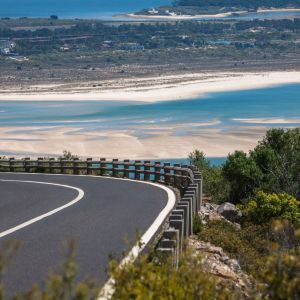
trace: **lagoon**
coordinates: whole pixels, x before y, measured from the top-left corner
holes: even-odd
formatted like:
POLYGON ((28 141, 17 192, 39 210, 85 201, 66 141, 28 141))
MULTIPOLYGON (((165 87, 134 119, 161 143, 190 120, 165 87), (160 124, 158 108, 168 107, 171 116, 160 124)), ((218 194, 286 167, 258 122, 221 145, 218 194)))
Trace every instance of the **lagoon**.
POLYGON ((99 153, 121 157, 136 155, 136 158, 183 158, 196 148, 204 150, 207 156, 223 157, 235 149, 247 150, 254 146, 268 128, 280 127, 287 128, 300 126, 300 84, 292 84, 282 86, 262 89, 217 93, 213 93, 199 98, 174 101, 165 101, 155 103, 114 101, 63 101, 59 102, 47 101, 0 101, 0 152, 21 153, 45 153, 46 149, 51 153, 61 153, 63 149, 72 150, 80 155, 93 155, 99 153))

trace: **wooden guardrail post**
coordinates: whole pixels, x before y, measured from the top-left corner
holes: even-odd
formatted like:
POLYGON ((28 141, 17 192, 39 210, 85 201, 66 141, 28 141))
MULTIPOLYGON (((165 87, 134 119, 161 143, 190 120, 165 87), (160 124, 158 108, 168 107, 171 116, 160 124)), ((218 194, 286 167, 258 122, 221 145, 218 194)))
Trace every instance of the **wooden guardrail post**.
POLYGON ((30 171, 30 158, 26 157, 24 160, 24 169, 26 173, 29 173, 30 171))
POLYGON ((9 170, 10 172, 14 172, 14 166, 15 160, 12 156, 12 158, 9 158, 9 170))
POLYGON ((100 176, 101 176, 105 175, 106 167, 106 159, 104 158, 100 158, 100 176))
POLYGON ((124 160, 124 176, 125 178, 129 178, 130 176, 130 170, 129 172, 130 168, 130 160, 126 159, 128 160, 124 160))
POLYGON ((92 168, 92 158, 87 158, 86 161, 86 174, 88 175, 92 175, 93 171, 91 168, 92 168))
POLYGON ((198 187, 198 203, 200 209, 203 204, 203 198, 202 200, 203 194, 203 181, 202 174, 200 172, 196 171, 195 173, 194 171, 194 181, 196 185, 197 183, 198 187))
POLYGON ((113 159, 112 162, 112 176, 114 177, 118 177, 118 165, 119 167, 118 163, 118 159, 113 159))
POLYGON ((150 179, 150 174, 151 168, 150 166, 151 162, 147 160, 148 161, 144 161, 144 179, 145 181, 149 181, 150 179))
POLYGON ((141 169, 141 161, 139 160, 135 160, 135 165, 134 163, 135 167, 135 179, 140 180, 141 180, 141 171, 140 173, 141 169))
POLYGON ((181 189, 181 177, 180 164, 174 164, 174 186, 178 188, 179 189, 181 189))
POLYGON ((161 173, 161 166, 160 162, 155 162, 154 171, 155 169, 154 180, 155 182, 159 182, 160 181, 161 173))
POLYGON ((170 164, 169 162, 165 162, 163 167, 164 171, 164 178, 165 184, 170 185, 171 174, 170 173, 170 164))
POLYGON ((60 174, 64 174, 65 173, 64 170, 64 158, 59 158, 61 159, 57 160, 58 164, 59 162, 60 174))
POLYGON ((55 173, 55 167, 56 169, 55 164, 55 158, 50 158, 49 161, 49 165, 50 173, 55 173))
POLYGON ((37 161, 37 165, 36 172, 40 172, 44 171, 43 166, 43 158, 42 157, 38 157, 37 161))
POLYGON ((79 163, 79 158, 73 158, 73 174, 75 175, 79 175, 80 171, 79 173, 79 166, 78 161, 79 163))

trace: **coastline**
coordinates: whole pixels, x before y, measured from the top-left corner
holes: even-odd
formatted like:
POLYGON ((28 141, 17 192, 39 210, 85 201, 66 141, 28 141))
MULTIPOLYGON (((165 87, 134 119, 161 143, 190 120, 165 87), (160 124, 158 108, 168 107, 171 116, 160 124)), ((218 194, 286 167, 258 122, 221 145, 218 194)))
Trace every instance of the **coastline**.
POLYGON ((300 83, 300 71, 284 71, 282 72, 250 72, 198 73, 178 75, 166 75, 158 77, 133 78, 107 81, 100 87, 94 88, 95 82, 90 82, 85 85, 68 85, 61 84, 53 85, 32 85, 23 90, 17 87, 4 90, 0 90, 0 101, 101 101, 129 101, 146 102, 171 101, 177 100, 199 98, 204 95, 212 93, 244 90, 257 89, 290 84, 300 83))
POLYGON ((144 15, 140 15, 133 13, 132 13, 121 15, 127 18, 145 19, 149 19, 156 20, 154 19, 165 20, 190 20, 202 18, 223 18, 232 16, 235 13, 241 14, 245 14, 248 12, 246 11, 239 11, 235 12, 230 12, 214 14, 210 14, 190 15, 144 15))
MULTIPOLYGON (((188 15, 175 15, 177 14, 171 15, 139 15, 134 13, 122 14, 121 16, 126 18, 143 19, 156 20, 154 19, 161 20, 184 20, 203 19, 226 18, 236 15, 234 14, 245 15, 252 13, 246 10, 244 11, 233 11, 224 13, 210 14, 188 15)), ((299 12, 300 10, 300 9, 296 8, 263 8, 259 8, 256 13, 282 12, 299 12)))

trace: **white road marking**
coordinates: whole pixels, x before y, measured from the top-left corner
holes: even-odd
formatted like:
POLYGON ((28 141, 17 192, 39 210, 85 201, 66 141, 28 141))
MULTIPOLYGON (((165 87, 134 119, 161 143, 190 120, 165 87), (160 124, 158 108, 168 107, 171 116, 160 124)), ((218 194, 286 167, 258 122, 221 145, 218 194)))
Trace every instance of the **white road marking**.
POLYGON ((2 238, 19 230, 37 222, 50 216, 71 206, 75 204, 81 200, 84 196, 84 192, 83 190, 76 187, 71 186, 67 185, 53 183, 45 182, 32 181, 16 180, 6 180, 0 179, 1 182, 12 182, 31 183, 56 186, 63 187, 75 190, 78 192, 78 196, 73 200, 64 205, 57 208, 39 216, 29 220, 21 224, 7 230, 0 233, 0 238, 2 238))

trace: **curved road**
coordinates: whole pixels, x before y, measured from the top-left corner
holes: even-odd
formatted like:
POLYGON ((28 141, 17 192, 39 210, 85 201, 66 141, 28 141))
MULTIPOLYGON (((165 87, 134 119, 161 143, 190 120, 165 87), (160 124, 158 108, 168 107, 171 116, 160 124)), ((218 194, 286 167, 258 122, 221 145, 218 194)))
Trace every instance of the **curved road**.
POLYGON ((50 270, 54 271, 58 269, 63 259, 63 242, 72 239, 77 240, 77 261, 79 266, 81 278, 92 277, 103 282, 107 279, 106 269, 108 264, 108 258, 110 254, 119 254, 126 248, 124 238, 134 241, 137 231, 143 233, 147 230, 166 205, 168 200, 168 196, 166 191, 155 186, 137 182, 98 177, 57 175, 25 174, 0 173, 0 248, 6 240, 20 240, 23 244, 9 268, 4 278, 7 296, 26 291, 35 283, 41 283, 50 270))

